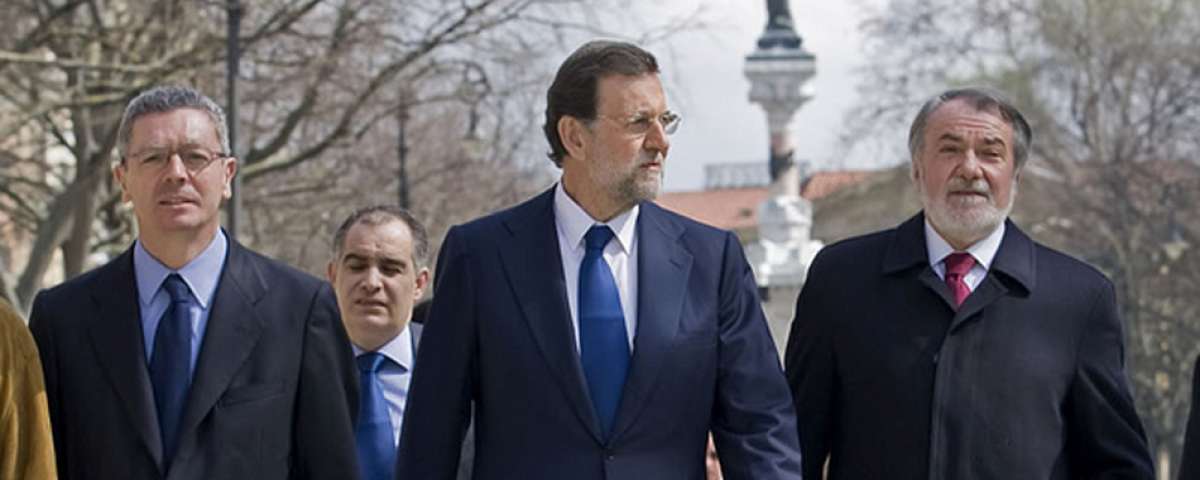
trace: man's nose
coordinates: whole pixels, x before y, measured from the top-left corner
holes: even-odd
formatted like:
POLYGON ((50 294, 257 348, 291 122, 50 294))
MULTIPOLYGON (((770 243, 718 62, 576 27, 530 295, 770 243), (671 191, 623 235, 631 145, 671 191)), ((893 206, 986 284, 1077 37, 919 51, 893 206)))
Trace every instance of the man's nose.
POLYGON ((382 287, 382 276, 377 268, 368 268, 361 283, 362 287, 366 290, 370 292, 376 291, 382 287))
POLYGON ((180 154, 173 152, 166 158, 166 164, 164 167, 167 178, 174 180, 181 180, 186 179, 189 173, 180 154))
POLYGON ((971 179, 979 178, 982 174, 982 165, 979 158, 974 149, 967 149, 958 167, 957 171, 958 175, 964 178, 971 179))
POLYGON ((670 141, 664 125, 658 120, 653 121, 649 131, 647 131, 643 147, 645 149, 658 152, 665 157, 670 145, 670 141))

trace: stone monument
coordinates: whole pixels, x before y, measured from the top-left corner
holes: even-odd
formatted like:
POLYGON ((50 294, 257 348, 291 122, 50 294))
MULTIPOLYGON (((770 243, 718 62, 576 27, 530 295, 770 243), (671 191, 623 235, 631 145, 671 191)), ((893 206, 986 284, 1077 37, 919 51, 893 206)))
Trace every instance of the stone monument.
POLYGON ((769 168, 771 181, 770 196, 757 209, 759 237, 746 248, 747 257, 755 273, 773 336, 781 351, 790 327, 795 299, 805 279, 808 265, 822 245, 810 237, 812 205, 799 195, 804 167, 794 160, 794 153, 788 128, 796 111, 814 96, 808 83, 815 73, 815 56, 804 48, 803 41, 795 30, 787 0, 767 0, 768 19, 765 31, 758 40, 756 50, 746 57, 744 72, 751 84, 749 100, 765 109, 770 136, 769 168))

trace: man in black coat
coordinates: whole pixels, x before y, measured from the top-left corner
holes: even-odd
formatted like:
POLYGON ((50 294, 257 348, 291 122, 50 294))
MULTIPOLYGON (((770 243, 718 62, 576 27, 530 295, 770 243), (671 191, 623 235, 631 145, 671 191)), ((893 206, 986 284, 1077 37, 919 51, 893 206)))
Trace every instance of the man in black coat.
POLYGON ((357 477, 353 430, 358 376, 332 294, 325 282, 250 251, 225 235, 219 226, 219 206, 236 171, 221 108, 198 91, 167 86, 145 92, 129 103, 118 134, 122 160, 113 170, 125 200, 132 203, 139 230, 137 242, 118 258, 88 273, 37 295, 30 322, 43 362, 59 475, 63 479, 352 479, 357 477))
POLYGON ((1124 368, 1124 339, 1111 282, 1086 264, 1033 242, 1007 218, 1033 135, 1019 111, 994 93, 976 88, 947 91, 925 104, 910 129, 912 174, 925 210, 894 229, 847 240, 825 248, 814 261, 799 299, 786 355, 786 369, 797 407, 805 479, 820 479, 824 470, 832 479, 1047 479, 1090 478, 1153 479, 1153 468, 1140 421, 1135 412, 1124 368))

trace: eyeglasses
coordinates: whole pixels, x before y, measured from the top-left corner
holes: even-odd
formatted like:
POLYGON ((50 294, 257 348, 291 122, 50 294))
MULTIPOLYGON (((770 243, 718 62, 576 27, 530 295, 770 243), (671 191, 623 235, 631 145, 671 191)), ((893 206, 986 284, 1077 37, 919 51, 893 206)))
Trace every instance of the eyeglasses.
POLYGON ((653 123, 657 122, 662 128, 665 133, 669 135, 675 133, 681 121, 681 116, 673 112, 667 111, 655 117, 644 114, 640 114, 629 117, 613 117, 597 114, 596 117, 613 122, 625 129, 629 133, 640 136, 647 134, 650 130, 653 123))
POLYGON ((142 169, 155 172, 161 171, 169 164, 172 157, 178 156, 184 167, 190 174, 195 175, 206 168, 217 159, 228 158, 229 154, 218 152, 211 152, 197 147, 180 150, 151 150, 131 156, 132 162, 142 169))

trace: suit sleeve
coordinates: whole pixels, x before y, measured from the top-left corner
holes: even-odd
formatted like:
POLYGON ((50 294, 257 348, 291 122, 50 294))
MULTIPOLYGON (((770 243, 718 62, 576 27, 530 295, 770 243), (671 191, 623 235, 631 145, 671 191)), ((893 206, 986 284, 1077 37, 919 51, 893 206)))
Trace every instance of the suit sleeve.
POLYGON ((1125 353, 1122 327, 1117 311, 1112 284, 1106 282, 1104 288, 1098 292, 1094 301, 1078 347, 1075 377, 1068 392, 1066 411, 1068 448, 1074 477, 1096 479, 1155 479, 1152 462, 1141 423, 1135 410, 1124 366, 1125 353))
POLYGON ((1200 356, 1198 356, 1194 367, 1191 399, 1191 409, 1187 425, 1179 475, 1179 479, 1200 478, 1200 356))
POLYGON ((823 304, 829 299, 821 291, 825 277, 822 259, 823 255, 819 253, 812 263, 807 279, 798 297, 785 355, 786 372, 796 409, 805 478, 815 480, 823 478, 823 469, 831 448, 832 423, 836 416, 834 394, 836 388, 834 344, 832 331, 831 311, 823 304))
POLYGON ((293 433, 295 449, 293 456, 293 478, 308 479, 357 478, 358 471, 354 432, 358 401, 357 369, 354 365, 349 341, 337 311, 335 299, 328 285, 323 283, 312 298, 307 321, 296 398, 293 433))
POLYGON ((56 455, 55 460, 58 473, 64 475, 69 473, 70 451, 64 443, 67 438, 66 426, 61 413, 60 388, 58 377, 57 347, 53 332, 54 318, 47 310, 45 294, 40 292, 35 298, 30 316, 29 328, 37 346, 41 362, 51 428, 56 455))
POLYGON ((800 453, 796 434, 795 413, 772 338, 757 293, 757 285, 737 240, 732 234, 726 234, 719 301, 719 359, 716 400, 712 431, 725 479, 733 480, 770 479, 800 479, 800 453))
POLYGON ((397 479, 454 480, 457 469, 463 437, 470 420, 476 349, 475 300, 470 267, 471 258, 459 226, 448 231, 438 258, 433 300, 429 317, 423 330, 405 413, 398 456, 397 479))

